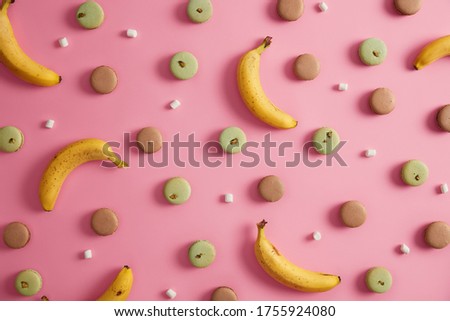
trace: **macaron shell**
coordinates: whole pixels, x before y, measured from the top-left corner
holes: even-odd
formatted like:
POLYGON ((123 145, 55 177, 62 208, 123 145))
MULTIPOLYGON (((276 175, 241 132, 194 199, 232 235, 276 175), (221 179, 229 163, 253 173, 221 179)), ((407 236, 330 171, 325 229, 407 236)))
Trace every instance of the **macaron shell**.
POLYGON ((401 177, 404 183, 411 186, 419 186, 426 182, 428 178, 429 174, 428 167, 422 161, 416 160, 410 160, 403 165, 401 172, 401 177))
POLYGON ((212 264, 216 256, 216 252, 215 248, 213 244, 206 240, 198 240, 191 245, 188 252, 189 260, 194 267, 200 268, 204 268, 212 264))
POLYGON ((118 82, 118 78, 116 72, 111 67, 107 66, 99 66, 92 71, 90 78, 90 82, 91 86, 94 90, 96 92, 100 94, 108 94, 114 91, 117 86, 118 82))
POLYGON ((42 286, 42 279, 40 274, 36 271, 31 269, 27 269, 20 272, 17 276, 15 282, 15 286, 17 291, 21 294, 25 296, 31 296, 37 294, 41 290, 42 286))
POLYGON ((212 16, 213 12, 213 8, 212 4, 210 0, 189 0, 189 2, 187 8, 187 14, 189 18, 192 22, 199 23, 203 23, 209 20, 212 16))
POLYGON ((104 19, 104 12, 101 6, 97 2, 93 1, 86 1, 80 5, 77 11, 76 16, 77 20, 82 27, 86 29, 94 29, 99 27, 103 23, 104 19))
POLYGON ((284 193, 284 186, 282 183, 280 178, 274 175, 270 175, 265 177, 259 182, 258 187, 258 191, 263 199, 269 202, 274 202, 278 201, 283 197, 284 193))
POLYGON ((137 140, 138 146, 143 152, 148 153, 154 153, 158 151, 162 148, 162 134, 157 128, 153 127, 147 127, 142 129, 138 132, 136 140, 137 140))
POLYGON ((12 126, 6 126, 1 128, 0 129, 0 151, 10 153, 16 152, 22 148, 24 141, 24 136, 22 132, 19 128, 12 126))
POLYGON ((301 80, 313 80, 319 75, 320 71, 320 63, 318 59, 314 55, 310 54, 303 54, 298 56, 294 62, 293 70, 296 77, 301 80))
POLYGON ((289 21, 295 21, 299 19, 303 14, 304 10, 304 1, 302 0, 277 0, 277 12, 280 17, 284 20, 289 21))
POLYGON ((437 115, 436 120, 440 128, 444 131, 450 132, 450 105, 446 105, 440 109, 437 115))
POLYGON ((361 226, 366 220, 367 214, 366 210, 364 206, 361 202, 354 200, 348 201, 343 204, 340 209, 340 217, 344 225, 351 228, 355 228, 361 226))
POLYGON ((219 138, 219 142, 223 150, 228 153, 236 153, 240 152, 243 146, 247 141, 246 135, 242 129, 238 127, 228 127, 222 131, 219 138))
POLYGON ((235 292, 232 288, 224 286, 222 286, 217 288, 212 292, 211 297, 211 301, 238 301, 238 298, 235 292))
POLYGON ((377 114, 382 115, 388 114, 394 110, 396 101, 394 93, 390 89, 386 88, 376 88, 372 93, 370 97, 369 102, 371 108, 373 112, 377 114))
POLYGON ((381 39, 375 38, 370 38, 365 40, 360 44, 359 51, 359 55, 361 60, 364 64, 373 66, 374 65, 378 65, 382 63, 385 59, 387 55, 387 48, 385 43, 381 39))
POLYGON ((104 236, 112 235, 117 229, 119 225, 118 217, 114 211, 110 209, 106 208, 102 208, 95 211, 91 217, 91 227, 97 235, 104 236))
POLYGON ((340 138, 338 133, 334 129, 327 127, 322 127, 313 134, 312 141, 317 152, 321 154, 331 154, 340 142, 340 138))
POLYGON ((387 269, 383 267, 373 267, 367 271, 365 278, 365 282, 369 290, 378 293, 383 293, 388 291, 391 287, 393 282, 391 273, 387 269))
POLYGON ((421 8, 422 4, 422 0, 394 0, 394 4, 399 13, 403 14, 404 15, 413 15, 417 13, 421 8))
POLYGON ((189 79, 193 77, 197 74, 198 68, 198 62, 196 58, 192 53, 185 51, 181 52, 177 52, 171 59, 170 64, 170 69, 172 74, 177 78, 181 80, 185 80, 189 79))
POLYGON ((165 183, 163 192, 164 196, 168 202, 175 205, 179 205, 184 203, 190 198, 191 192, 191 187, 188 181, 181 177, 175 177, 170 179, 165 183))
POLYGON ((13 249, 19 249, 25 247, 28 243, 30 241, 31 235, 29 228, 24 224, 20 222, 13 222, 8 224, 5 228, 3 232, 3 239, 5 244, 9 247, 13 249))
POLYGON ((437 221, 429 224, 425 231, 425 236, 424 234, 425 241, 429 246, 438 249, 442 249, 446 247, 450 242, 450 226, 446 223, 442 221, 437 221))

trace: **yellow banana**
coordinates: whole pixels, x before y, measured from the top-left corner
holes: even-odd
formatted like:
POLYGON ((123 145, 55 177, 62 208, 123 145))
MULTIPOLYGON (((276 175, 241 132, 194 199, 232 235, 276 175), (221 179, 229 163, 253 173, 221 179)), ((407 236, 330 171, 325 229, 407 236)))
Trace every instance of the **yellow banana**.
POLYGON ((414 62, 414 68, 419 70, 439 59, 450 55, 450 34, 436 39, 424 46, 416 58, 414 62))
POLYGON ((127 300, 131 290, 133 282, 133 274, 131 269, 129 266, 125 265, 120 271, 116 277, 110 285, 105 291, 96 301, 123 301, 127 300))
POLYGON ((40 182, 39 193, 40 201, 42 206, 45 211, 52 211, 61 188, 67 176, 78 166, 89 161, 102 160, 108 160, 112 162, 120 168, 129 166, 125 162, 121 161, 120 157, 112 151, 110 146, 103 140, 92 138, 88 138, 77 141, 68 145, 59 151, 54 157, 44 172, 40 182))
POLYGON ((1 0, 0 9, 0 62, 4 64, 11 72, 19 78, 31 84, 42 86, 51 86, 59 84, 61 82, 61 78, 58 74, 36 62, 23 52, 15 37, 7 12, 9 5, 15 1, 13 0, 1 0))
POLYGON ((272 37, 266 37, 262 43, 256 48, 247 52, 240 60, 237 71, 237 81, 240 94, 244 102, 253 115, 255 116, 272 127, 286 129, 297 127, 297 122, 293 117, 276 107, 266 95, 260 81, 260 60, 262 52, 268 47, 270 46, 272 37))
POLYGON ((330 290, 339 284, 341 280, 339 276, 307 270, 295 265, 286 259, 270 241, 265 237, 264 228, 267 222, 264 220, 257 224, 258 234, 254 249, 257 260, 266 273, 274 279, 284 285, 299 291, 308 292, 322 292, 330 290))

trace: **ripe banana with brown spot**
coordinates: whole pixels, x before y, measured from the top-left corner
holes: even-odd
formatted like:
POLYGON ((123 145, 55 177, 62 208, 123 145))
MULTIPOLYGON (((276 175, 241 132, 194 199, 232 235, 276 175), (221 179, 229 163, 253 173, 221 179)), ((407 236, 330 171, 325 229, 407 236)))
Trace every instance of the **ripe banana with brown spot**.
POLYGON ((45 211, 52 211, 62 186, 66 178, 74 169, 83 164, 90 161, 110 161, 120 168, 129 166, 125 162, 121 161, 120 157, 112 151, 111 147, 105 141, 94 138, 90 138, 77 141, 68 145, 59 151, 54 157, 44 172, 40 182, 39 193, 40 202, 45 211))
POLYGON ((430 42, 422 48, 420 52, 416 58, 414 62, 414 67, 417 71, 427 66, 437 60, 450 55, 450 34, 436 39, 430 42))
POLYGON ((6 66, 15 76, 29 83, 40 86, 51 86, 59 84, 61 82, 61 78, 58 74, 46 67, 38 63, 31 58, 22 50, 15 37, 11 23, 7 13, 9 7, 15 0, 1 0, 0 9, 0 62, 6 66))
POLYGON ((264 91, 260 81, 260 59, 263 51, 270 46, 272 37, 266 37, 262 43, 256 48, 249 51, 241 57, 237 71, 237 81, 240 94, 245 104, 253 115, 262 121, 273 127, 277 128, 286 129, 297 127, 297 122, 294 118, 277 107, 272 102, 267 96, 264 91))
POLYGON ((265 237, 264 227, 268 223, 264 220, 257 224, 258 232, 257 239, 254 246, 254 250, 257 260, 266 273, 274 279, 284 285, 293 289, 304 292, 324 292, 332 289, 341 282, 341 278, 336 275, 328 274, 307 270, 296 265, 291 262, 279 252, 279 250, 265 237))
POLYGON ((131 269, 129 266, 125 265, 120 271, 116 277, 105 291, 96 301, 123 301, 127 300, 131 290, 133 283, 133 274, 131 269))

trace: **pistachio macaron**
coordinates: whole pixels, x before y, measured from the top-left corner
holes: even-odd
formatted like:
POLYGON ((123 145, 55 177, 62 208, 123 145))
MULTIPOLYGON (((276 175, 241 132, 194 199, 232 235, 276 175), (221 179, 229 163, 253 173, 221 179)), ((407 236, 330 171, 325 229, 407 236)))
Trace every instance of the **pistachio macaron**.
POLYGON ((189 18, 192 22, 199 23, 203 23, 209 20, 212 16, 213 12, 213 8, 212 4, 210 0, 189 0, 187 7, 187 14, 189 18))
POLYGON ((427 181, 429 175, 429 171, 426 164, 419 160, 409 160, 402 166, 401 173, 401 177, 404 183, 411 186, 417 186, 421 185, 427 181))
POLYGON ((103 23, 104 19, 104 12, 102 7, 97 2, 89 0, 81 4, 78 9, 76 14, 76 18, 78 22, 83 28, 88 29, 94 29, 99 27, 103 23))
POLYGON ((232 126, 233 127, 228 127, 224 129, 221 133, 219 137, 219 142, 223 150, 228 153, 239 153, 244 145, 247 141, 246 135, 242 129, 238 127, 232 126))
POLYGON ((166 200, 171 204, 175 205, 179 205, 184 203, 190 198, 191 192, 191 187, 188 181, 181 177, 174 177, 166 181, 164 185, 163 193, 166 200))
POLYGON ((387 47, 385 43, 381 39, 375 38, 369 38, 360 43, 359 49, 359 56, 362 62, 366 65, 372 66, 381 64, 386 58, 387 54, 387 47))
POLYGON ((198 62, 196 57, 191 53, 186 51, 182 51, 174 54, 170 61, 170 70, 174 77, 181 80, 185 80, 189 79, 193 77, 197 74, 198 70, 198 62))
POLYGON ((212 264, 215 259, 216 255, 216 251, 214 245, 210 241, 206 240, 197 240, 189 246, 188 254, 189 260, 191 264, 195 267, 200 268, 204 268, 212 264))
POLYGON ((22 295, 27 296, 31 296, 37 294, 41 290, 42 286, 42 278, 40 274, 36 271, 32 269, 27 269, 18 273, 15 280, 15 287, 18 292, 22 295))
POLYGON ((365 281, 367 288, 373 292, 379 293, 383 293, 388 291, 391 287, 393 282, 392 276, 388 269, 381 267, 373 267, 367 271, 365 277, 365 281))
POLYGON ((312 138, 313 145, 316 151, 321 154, 331 154, 334 150, 340 143, 340 139, 339 135, 333 128, 327 127, 322 127, 315 131, 312 138))
POLYGON ((0 128, 0 151, 10 153, 15 152, 21 149, 23 145, 24 141, 24 136, 22 132, 19 128, 12 126, 7 126, 0 128))

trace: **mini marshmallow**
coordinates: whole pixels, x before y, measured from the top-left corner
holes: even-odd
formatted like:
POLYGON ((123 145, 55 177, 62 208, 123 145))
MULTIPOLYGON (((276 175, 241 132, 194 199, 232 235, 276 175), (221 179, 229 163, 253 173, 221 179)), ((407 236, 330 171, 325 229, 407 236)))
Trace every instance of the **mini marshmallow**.
POLYGON ((400 245, 400 251, 404 254, 408 254, 410 253, 410 249, 407 245, 403 243, 403 244, 400 245))
POLYGON ((346 83, 339 83, 338 88, 339 91, 347 91, 348 89, 348 84, 346 83))
POLYGON ((365 156, 369 158, 372 157, 376 156, 377 151, 374 149, 369 149, 365 151, 365 156))
POLYGON ((178 100, 174 100, 170 103, 170 107, 173 109, 174 109, 178 108, 181 104, 182 103, 178 100))
POLYGON ((224 199, 225 197, 225 202, 228 203, 233 203, 234 199, 234 198, 233 194, 229 193, 226 193, 224 199))
POLYGON ((312 236, 314 240, 319 241, 321 238, 321 233, 318 231, 314 231, 316 232, 313 232, 312 236))
POLYGON ((449 189, 448 185, 446 184, 448 183, 444 183, 440 185, 440 190, 442 194, 448 193, 449 189))
POLYGON ((137 35, 137 30, 133 29, 127 29, 127 37, 132 38, 136 38, 138 34, 137 35))
POLYGON ((84 258, 87 259, 91 259, 92 257, 92 250, 88 249, 89 250, 85 250, 84 253, 84 258))
POLYGON ((67 47, 69 44, 68 39, 66 37, 62 37, 64 38, 61 38, 58 40, 60 47, 67 47))
POLYGON ((175 298, 177 294, 174 290, 170 289, 169 288, 166 292, 166 294, 170 299, 174 299, 175 298))
POLYGON ((319 6, 319 7, 322 12, 326 12, 328 9, 328 5, 324 2, 320 2, 318 6, 319 6))
POLYGON ((49 129, 53 128, 55 121, 51 119, 50 119, 46 121, 45 127, 49 129))

